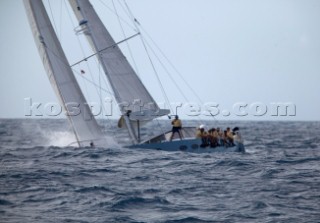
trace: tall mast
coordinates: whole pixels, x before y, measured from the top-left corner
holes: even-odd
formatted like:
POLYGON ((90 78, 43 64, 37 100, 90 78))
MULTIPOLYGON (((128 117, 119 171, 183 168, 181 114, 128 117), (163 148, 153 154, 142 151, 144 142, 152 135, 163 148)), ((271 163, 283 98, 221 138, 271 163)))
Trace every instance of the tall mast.
POLYGON ((91 46, 98 57, 101 65, 111 86, 118 104, 123 106, 119 106, 130 135, 134 143, 138 142, 138 136, 133 126, 140 121, 148 121, 158 117, 169 113, 169 110, 160 109, 137 75, 104 25, 98 16, 93 7, 88 0, 68 0, 79 22, 79 24, 83 29, 91 46))
POLYGON ((36 44, 44 66, 51 84, 61 104, 66 112, 67 117, 72 127, 78 142, 78 146, 109 146, 114 143, 112 139, 106 140, 102 133, 101 129, 94 118, 90 109, 72 71, 51 23, 44 6, 41 0, 24 0, 25 7, 34 38, 36 44))

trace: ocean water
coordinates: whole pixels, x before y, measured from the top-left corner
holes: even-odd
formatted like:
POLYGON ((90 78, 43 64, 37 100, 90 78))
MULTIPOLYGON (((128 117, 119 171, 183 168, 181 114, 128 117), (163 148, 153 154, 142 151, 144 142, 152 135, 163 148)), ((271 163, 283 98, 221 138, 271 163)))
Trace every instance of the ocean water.
MULTIPOLYGON (((66 120, 43 120, 1 119, 0 124, 0 222, 155 222, 296 222, 320 222, 320 122, 208 122, 207 125, 226 127, 239 126, 245 139, 246 153, 219 153, 197 154, 181 152, 171 152, 137 149, 127 149, 122 146, 115 148, 77 148, 66 146, 74 140, 69 130, 66 120)), ((109 134, 120 140, 121 145, 129 141, 124 131, 116 132, 107 124, 103 123, 109 134)), ((157 130, 152 126, 148 126, 143 129, 144 134, 151 135, 157 130)), ((166 122, 162 126, 168 126, 166 122)))

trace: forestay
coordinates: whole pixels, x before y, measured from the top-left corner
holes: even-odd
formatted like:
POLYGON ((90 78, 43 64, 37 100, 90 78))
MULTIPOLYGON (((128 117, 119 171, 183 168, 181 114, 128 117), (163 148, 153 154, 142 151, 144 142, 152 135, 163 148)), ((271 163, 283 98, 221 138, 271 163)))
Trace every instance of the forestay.
POLYGON ((35 41, 41 57, 49 79, 54 90, 66 112, 69 121, 70 121, 77 139, 79 146, 88 146, 93 144, 97 146, 107 146, 114 145, 114 141, 112 139, 108 139, 108 141, 104 138, 101 130, 93 116, 76 80, 53 28, 44 6, 41 0, 24 0, 25 6, 35 41))

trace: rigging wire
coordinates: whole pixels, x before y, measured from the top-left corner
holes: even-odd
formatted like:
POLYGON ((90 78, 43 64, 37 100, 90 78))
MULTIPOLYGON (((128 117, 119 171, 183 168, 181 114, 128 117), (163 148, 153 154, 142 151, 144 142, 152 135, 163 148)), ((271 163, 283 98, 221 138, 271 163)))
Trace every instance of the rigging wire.
MULTIPOLYGON (((105 119, 103 116, 106 112, 105 108, 102 101, 103 101, 102 90, 105 88, 102 88, 102 84, 101 80, 103 81, 104 85, 104 86, 108 89, 104 91, 107 92, 114 100, 115 98, 115 96, 113 92, 112 94, 110 83, 109 85, 106 79, 106 75, 102 75, 102 73, 104 74, 104 72, 101 71, 101 66, 99 57, 95 57, 95 62, 98 67, 99 80, 99 84, 98 86, 95 84, 94 85, 98 87, 97 91, 97 92, 100 102, 102 113, 101 111, 102 119, 102 123, 104 131, 107 131, 106 123, 103 121, 107 121, 107 124, 109 124, 111 132, 112 133, 114 138, 116 137, 116 128, 114 128, 112 122, 106 113, 105 119), (98 89, 100 90, 98 93, 98 89)), ((83 54, 83 55, 85 58, 84 62, 85 61, 89 69, 90 74, 93 80, 92 72, 90 68, 89 64, 87 61, 88 58, 94 55, 96 55, 101 52, 96 52, 88 57, 85 57, 85 54, 80 41, 79 42, 79 46, 80 44, 83 54)), ((119 44, 121 43, 125 40, 123 40, 116 44, 119 44)), ((129 39, 134 37, 136 35, 129 37, 129 39)), ((94 80, 93 83, 95 83, 96 82, 94 80)), ((112 110, 112 106, 111 104, 111 108, 112 110)), ((100 50, 103 51, 104 49, 100 50)), ((112 47, 114 46, 109 46, 112 47)))
MULTIPOLYGON (((95 62, 99 68, 99 85, 96 84, 94 78, 92 74, 93 73, 91 69, 90 64, 87 62, 85 63, 88 69, 91 79, 91 81, 87 78, 82 75, 77 71, 70 66, 73 71, 77 74, 81 76, 83 80, 85 80, 92 84, 95 88, 97 92, 97 94, 100 100, 100 104, 102 109, 102 115, 104 112, 104 107, 102 103, 102 91, 106 92, 110 95, 114 97, 114 94, 109 90, 110 88, 107 83, 105 79, 106 78, 102 78, 103 82, 104 81, 106 89, 103 88, 101 82, 101 67, 97 57, 95 61, 95 62)), ((72 19, 71 13, 70 13, 67 5, 65 1, 64 0, 66 10, 73 27, 76 27, 72 19)), ((78 44, 79 45, 83 56, 85 57, 85 52, 80 40, 80 38, 77 34, 77 38, 78 44)), ((107 119, 111 126, 112 126, 111 120, 108 119, 108 116, 107 119)), ((113 133, 114 135, 114 128, 111 128, 113 133)), ((86 83, 85 86, 87 89, 86 83)))
MULTIPOLYGON (((101 3, 113 13, 115 14, 118 20, 118 22, 121 28, 122 33, 124 37, 124 38, 128 39, 130 38, 127 38, 121 21, 123 21, 131 28, 140 35, 139 31, 135 25, 136 28, 134 28, 129 24, 127 23, 125 19, 122 18, 119 14, 116 6, 114 0, 112 0, 114 11, 100 0, 101 3)), ((138 76, 140 76, 139 73, 138 67, 133 56, 130 46, 128 42, 126 42, 130 55, 131 58, 134 64, 135 69, 138 76)), ((130 15, 129 13, 122 4, 119 0, 118 1, 118 3, 121 7, 123 11, 128 17, 131 21, 132 20, 130 15)), ((159 120, 156 119, 159 127, 162 131, 164 134, 164 132, 161 125, 160 126, 159 120)), ((167 104, 170 106, 169 100, 167 98, 167 104)), ((135 18, 133 24, 138 21, 135 18)), ((147 51, 146 51, 148 56, 150 57, 147 51)), ((151 60, 151 63, 153 66, 152 62, 151 60)), ((166 96, 165 93, 164 95, 166 96)), ((159 78, 158 79, 159 81, 159 78)), ((161 81, 160 82, 161 84, 161 81)))
POLYGON ((165 59, 168 63, 174 70, 179 76, 187 86, 197 98, 200 102, 202 102, 201 98, 199 96, 189 84, 185 79, 181 73, 174 65, 165 54, 152 38, 144 28, 140 25, 140 26, 143 31, 151 41, 157 49, 165 59))
POLYGON ((140 33, 137 33, 127 38, 116 43, 111 45, 96 52, 86 57, 85 57, 81 60, 71 65, 72 68, 74 66, 81 63, 82 62, 86 61, 92 57, 99 54, 100 52, 101 54, 101 52, 114 47, 122 43, 127 41, 128 40, 137 36, 138 35, 140 35, 140 33))
MULTIPOLYGON (((100 52, 97 52, 87 57, 85 55, 84 48, 83 50, 82 44, 80 40, 79 36, 77 36, 78 46, 79 44, 84 59, 79 62, 79 63, 85 61, 86 61, 86 65, 89 71, 90 76, 92 80, 91 81, 87 78, 86 78, 82 75, 80 75, 81 77, 96 87, 96 89, 98 97, 99 97, 99 89, 103 90, 109 94, 110 96, 114 98, 114 93, 112 93, 110 85, 107 82, 106 78, 102 78, 103 81, 106 88, 105 90, 102 86, 103 85, 99 86, 96 83, 96 82, 93 77, 92 73, 93 73, 89 64, 87 61, 87 59, 95 55, 100 52)), ((75 27, 76 27, 73 22, 71 14, 69 11, 67 6, 65 2, 70 21, 72 22, 72 26, 75 27)), ((98 58, 96 56, 94 61, 99 68, 100 70, 100 62, 98 58)), ((74 63, 71 67, 75 65, 74 63)), ((128 38, 132 38, 134 37, 130 37, 128 38)), ((124 41, 120 41, 120 43, 122 42, 124 41)), ((76 73, 79 74, 79 72, 76 73)), ((77 62, 76 64, 78 64, 77 62)))
MULTIPOLYGON (((122 33, 124 38, 127 39, 124 29, 122 25, 121 20, 116 7, 114 1, 115 0, 112 0, 112 2, 116 15, 118 22, 121 28, 122 33)), ((126 45, 128 49, 131 59, 132 59, 135 70, 138 76, 140 77, 138 68, 132 53, 129 43, 126 40, 126 45)))
POLYGON ((202 103, 202 101, 198 94, 196 92, 189 84, 183 76, 169 59, 164 53, 161 49, 155 42, 142 26, 141 25, 141 29, 145 32, 143 33, 146 33, 148 37, 156 47, 164 58, 165 58, 168 63, 174 70, 179 76, 182 80, 192 92, 197 98, 199 101, 200 102, 202 103))
MULTIPOLYGON (((144 39, 141 34, 140 37, 142 44, 147 55, 150 63, 152 67, 154 73, 157 79, 160 86, 160 88, 165 99, 165 100, 169 107, 171 112, 173 112, 173 110, 170 103, 169 99, 166 93, 160 78, 158 73, 153 62, 147 47, 144 41, 144 39)), ((137 25, 138 22, 137 21, 133 15, 130 9, 125 0, 124 1, 124 2, 129 13, 132 21, 134 21, 134 23, 136 30, 140 33, 139 27, 137 25)))
MULTIPOLYGON (((135 26, 133 26, 121 17, 119 17, 120 21, 121 19, 122 21, 123 22, 127 25, 133 30, 137 32, 137 30, 133 27, 135 26)), ((109 11, 115 15, 118 15, 111 9, 113 8, 111 8, 107 5, 103 2, 105 1, 99 0, 101 4, 105 6, 109 11)))
MULTIPOLYGON (((73 27, 76 27, 74 23, 71 15, 69 11, 69 9, 65 1, 64 0, 66 10, 69 17, 69 21, 70 21, 73 27)), ((81 42, 79 38, 79 36, 77 36, 77 41, 81 51, 84 56, 85 54, 85 52, 82 46, 81 42)), ((88 63, 86 63, 86 65, 87 67, 92 80, 91 83, 95 83, 90 67, 88 63)), ((83 82, 85 86, 87 94, 88 95, 89 95, 88 92, 86 82, 83 82)), ((84 78, 84 75, 79 75, 83 78, 81 79, 86 79, 88 78, 84 78)), ((97 93, 98 95, 98 90, 97 93)))
MULTIPOLYGON (((51 18, 52 19, 54 28, 56 31, 57 33, 58 30, 56 26, 56 25, 53 14, 52 8, 50 2, 50 0, 47 1, 49 6, 51 18)), ((59 40, 60 42, 60 38, 58 38, 59 40)))
POLYGON ((166 102, 168 105, 171 111, 173 111, 172 107, 171 106, 170 102, 167 95, 165 91, 162 83, 158 73, 152 60, 148 50, 146 46, 146 45, 143 40, 144 40, 142 36, 140 36, 145 50, 147 54, 149 61, 151 64, 153 70, 157 78, 158 82, 160 85, 161 90, 163 95, 165 98, 166 102))
MULTIPOLYGON (((100 97, 99 89, 100 90, 102 90, 107 93, 111 96, 114 97, 114 94, 110 91, 110 87, 108 87, 108 85, 104 77, 103 79, 106 89, 101 86, 103 85, 97 85, 95 80, 92 74, 94 72, 92 72, 90 64, 87 62, 85 63, 89 72, 91 79, 91 81, 83 75, 80 75, 79 72, 74 69, 73 70, 83 79, 87 81, 93 85, 95 87, 98 97, 100 97)), ((66 3, 64 0, 65 6, 66 6, 68 15, 73 27, 76 27, 72 19, 71 13, 69 11, 66 3)), ((82 45, 79 36, 77 36, 78 45, 79 45, 83 56, 85 57, 85 53, 82 45)), ((95 62, 99 68, 100 70, 100 65, 98 59, 96 58, 95 62)), ((88 92, 87 95, 89 95, 88 92)), ((71 67, 72 69, 72 66, 71 67)), ((86 87, 86 84, 85 85, 86 87)), ((87 87, 86 88, 87 90, 87 87)))
MULTIPOLYGON (((125 19, 122 18, 119 14, 115 4, 114 0, 112 0, 114 11, 103 2, 100 0, 101 3, 109 10, 114 14, 115 14, 118 20, 118 22, 121 28, 123 36, 127 39, 129 39, 130 38, 126 38, 126 35, 122 24, 121 21, 123 21, 131 28, 140 35, 139 30, 136 28, 138 27, 134 28, 129 24, 127 23, 125 19)), ((137 74, 139 75, 138 67, 133 56, 129 43, 126 42, 129 50, 130 55, 134 64, 135 69, 137 74)), ((128 17, 131 21, 132 20, 130 15, 129 13, 121 3, 119 0, 118 1, 118 3, 121 7, 123 11, 128 17)), ((156 119, 158 124, 159 129, 161 129, 163 133, 164 133, 163 129, 159 122, 160 121, 156 119)), ((166 102, 170 107, 171 109, 169 110, 172 110, 168 99, 167 97, 166 102)), ((135 18, 133 24, 138 21, 135 18)), ((146 49, 147 54, 149 57, 151 59, 150 55, 148 53, 146 49)), ((152 62, 151 60, 151 64, 153 65, 152 62)), ((158 76, 158 80, 160 80, 159 78, 158 76)), ((167 96, 165 94, 165 93, 163 95, 167 96)), ((161 85, 161 80, 160 83, 161 85)))
MULTIPOLYGON (((151 50, 153 54, 156 58, 167 74, 172 81, 172 84, 173 82, 175 86, 178 90, 185 100, 187 102, 188 100, 186 96, 181 89, 174 79, 169 71, 160 59, 156 53, 147 41, 146 42, 147 44, 151 50)), ((197 116, 197 118, 198 118, 200 122, 204 122, 203 121, 200 116, 197 116)), ((200 124, 199 122, 198 124, 200 124)))
POLYGON ((45 44, 45 48, 53 54, 51 55, 53 55, 58 59, 66 66, 71 68, 74 73, 78 75, 83 79, 87 81, 97 88, 98 89, 100 89, 105 92, 113 96, 113 93, 109 91, 109 90, 102 87, 98 85, 94 82, 90 80, 82 75, 81 74, 77 69, 72 68, 69 64, 64 62, 58 55, 56 55, 54 51, 46 45, 45 44))
POLYGON ((160 59, 156 53, 152 48, 149 43, 148 43, 145 39, 146 43, 153 54, 158 61, 169 77, 172 81, 172 82, 175 86, 186 101, 188 101, 187 97, 186 96, 183 92, 182 90, 173 78, 169 71, 160 59))
MULTIPOLYGON (((115 11, 114 11, 108 6, 103 2, 100 0, 101 4, 102 4, 114 14, 116 15, 119 21, 121 28, 124 34, 124 30, 120 20, 125 22, 127 25, 140 34, 139 29, 136 24, 138 22, 134 17, 126 3, 125 2, 127 10, 124 10, 124 8, 120 2, 119 3, 127 15, 130 19, 130 20, 134 21, 134 28, 127 22, 119 15, 115 6, 114 0, 112 0, 112 1, 114 8, 115 11)), ((170 108, 171 111, 173 111, 169 100, 167 95, 166 94, 162 83, 158 73, 153 62, 147 47, 144 42, 144 39, 140 36, 144 49, 145 50, 152 68, 155 75, 160 86, 160 88, 165 99, 166 103, 170 108)))
MULTIPOLYGON (((161 81, 159 76, 155 68, 154 64, 148 51, 145 42, 144 44, 144 39, 141 34, 140 37, 141 41, 149 59, 149 61, 157 78, 158 82, 160 85, 161 90, 166 102, 170 109, 170 112, 173 112, 173 110, 171 106, 171 104, 164 90, 164 88, 161 81)), ((130 20, 134 22, 133 23, 135 27, 135 31, 140 33, 139 26, 138 28, 137 24, 141 25, 140 24, 136 18, 134 16, 126 2, 124 1, 125 7, 123 6, 119 0, 118 1, 123 10, 127 15, 130 20)), ((154 119, 156 122, 163 135, 165 135, 165 132, 161 124, 160 123, 159 119, 154 119)))
MULTIPOLYGON (((99 78, 100 94, 100 96, 99 94, 101 113, 100 112, 101 116, 102 122, 102 127, 105 132, 107 131, 106 125, 107 127, 108 122, 112 127, 112 123, 111 121, 108 117, 106 113, 105 108, 103 104, 101 86, 102 84, 100 79, 105 80, 104 75, 102 75, 101 67, 98 63, 99 78), (104 114, 106 114, 106 119, 104 118, 104 114), (106 120, 107 122, 107 123, 105 122, 106 120)), ((112 128, 110 128, 113 135, 113 138, 116 138, 116 128, 110 127, 112 128)))
MULTIPOLYGON (((61 41, 61 33, 62 27, 61 29, 62 19, 62 0, 60 2, 60 30, 59 37, 60 35, 59 41, 61 41)), ((52 19, 53 23, 53 25, 56 31, 57 31, 56 24, 53 14, 52 8, 49 0, 48 1, 48 2, 52 19)), ((69 19, 73 27, 74 27, 74 24, 70 14, 68 10, 68 8, 65 2, 66 1, 63 1, 65 4, 67 10, 68 16, 69 14, 69 19)), ((79 44, 83 54, 84 54, 84 51, 81 44, 79 38, 78 40, 79 44)), ((88 88, 86 82, 84 82, 83 81, 86 92, 88 92, 88 88)), ((79 74, 75 69, 71 69, 78 74, 79 74)), ((54 54, 54 53, 51 49, 47 47, 50 51, 54 54)), ((84 78, 83 75, 79 75, 84 79, 86 79, 88 78, 84 78)), ((94 81, 91 81, 91 83, 94 83, 94 81)), ((54 56, 58 57, 57 55, 54 56)), ((88 79, 87 81, 89 81, 88 79)))
POLYGON ((73 68, 72 69, 75 73, 76 74, 81 77, 81 78, 85 80, 91 84, 96 87, 100 90, 105 92, 113 96, 113 93, 109 91, 109 90, 102 87, 98 85, 94 82, 90 80, 82 75, 81 74, 79 71, 73 68))
MULTIPOLYGON (((186 80, 181 73, 174 65, 164 53, 161 49, 152 38, 144 28, 140 25, 141 28, 144 33, 146 33, 147 36, 151 41, 164 58, 173 69, 179 76, 186 85, 192 92, 196 97, 201 104, 203 104, 203 102, 199 95, 196 92, 190 85, 186 80)), ((217 121, 214 115, 213 116, 211 112, 208 113, 210 113, 212 118, 216 121, 217 121)))
MULTIPOLYGON (((134 17, 133 14, 127 4, 125 0, 124 1, 128 11, 130 12, 132 18, 133 16, 135 23, 135 24, 140 25, 139 26, 141 29, 147 36, 151 41, 153 44, 161 54, 168 63, 179 76, 186 85, 196 97, 201 104, 203 104, 203 102, 199 96, 196 92, 190 85, 179 71, 164 53, 161 49, 156 43, 153 39, 148 33, 142 26, 134 17)), ((159 62, 165 70, 170 77, 171 81, 172 79, 172 78, 167 69, 163 64, 160 59, 157 55, 152 48, 150 44, 148 44, 149 48, 152 50, 154 55, 155 55, 159 62)), ((209 112, 214 120, 217 121, 214 115, 213 116, 211 112, 209 112)), ((181 91, 179 87, 178 90, 181 92, 179 93, 183 92, 181 91)), ((138 28, 137 28, 139 32, 140 32, 140 29, 138 28)), ((185 98, 184 94, 182 93, 183 97, 185 98)), ((176 86, 178 85, 173 81, 176 86)), ((142 32, 141 35, 142 37, 142 32)))
MULTIPOLYGON (((128 17, 128 18, 132 19, 131 18, 133 15, 131 12, 132 16, 131 16, 129 11, 128 8, 128 7, 123 6, 123 4, 119 1, 121 0, 118 0, 118 2, 121 7, 125 13, 128 17)), ((137 22, 136 18, 134 21, 137 22)))
MULTIPOLYGON (((185 94, 184 94, 182 90, 176 82, 171 74, 167 68, 156 53, 148 42, 148 41, 145 40, 146 43, 151 50, 153 54, 167 74, 172 81, 172 82, 183 97, 187 103, 188 99, 185 94)), ((203 121, 200 116, 197 117, 202 123, 203 121)), ((202 104, 203 104, 200 98, 198 98, 199 102, 202 104)), ((189 89, 193 91, 193 90, 189 85, 189 89)), ((215 117, 210 113, 213 118, 215 117)), ((187 85, 187 82, 186 83, 187 85)))

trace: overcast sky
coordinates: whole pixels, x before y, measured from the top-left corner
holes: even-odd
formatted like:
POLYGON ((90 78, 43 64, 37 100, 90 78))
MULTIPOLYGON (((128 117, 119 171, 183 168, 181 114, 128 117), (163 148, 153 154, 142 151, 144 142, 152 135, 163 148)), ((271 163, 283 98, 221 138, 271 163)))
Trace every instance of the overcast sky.
MULTIPOLYGON (((316 0, 218 0, 126 0, 131 10, 140 23, 201 98, 202 103, 217 103, 220 113, 216 119, 263 120, 320 120, 320 105, 319 101, 320 91, 320 1, 316 0), (272 116, 271 107, 272 103, 290 103, 295 106, 296 116, 272 116), (254 110, 256 105, 263 105, 269 109, 263 116, 254 116, 260 113, 254 110), (248 112, 248 116, 238 116, 239 103, 248 104, 241 112, 248 112), (231 112, 230 116, 222 115, 227 111, 231 112)), ((47 103, 57 101, 49 82, 36 48, 23 5, 22 0, 0 0, 1 49, 0 101, 0 118, 24 118, 26 111, 25 98, 31 98, 35 102, 47 103)), ((66 4, 61 0, 50 1, 51 11, 58 17, 55 21, 58 34, 70 63, 76 62, 84 57, 76 43, 72 23, 66 9, 61 10, 66 4)), ((137 59, 139 75, 158 103, 164 101, 161 91, 151 68, 147 66, 148 58, 140 51, 133 47, 134 54, 137 59)), ((117 42, 123 39, 118 21, 106 6, 112 7, 112 0, 105 0, 103 5, 100 0, 91 2, 117 42)), ((171 80, 159 64, 154 62, 170 101, 177 102, 181 101, 185 103, 184 99, 175 88, 171 80)), ((189 102, 198 102, 191 90, 186 87, 181 87, 189 102)), ((178 113, 186 119, 190 112, 187 106, 178 113)), ((185 85, 177 74, 172 72, 173 77, 179 85, 185 85)), ((128 36, 136 33, 130 27, 124 24, 128 36)), ((83 69, 89 74, 87 66, 81 64, 77 69, 83 69)), ((89 84, 83 84, 83 80, 78 81, 88 92, 89 84)), ((90 89, 89 96, 90 100, 97 100, 90 89)), ((139 37, 129 43, 139 43, 139 37)), ((85 55, 91 53, 85 49, 85 55)), ((48 8, 48 0, 45 3, 48 8)))

